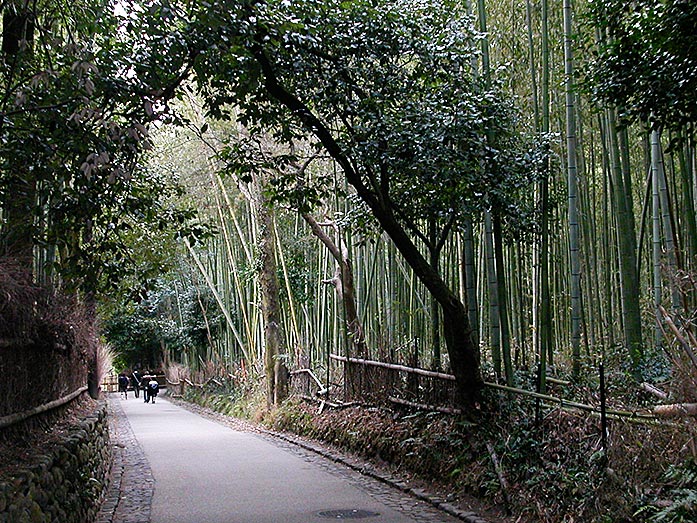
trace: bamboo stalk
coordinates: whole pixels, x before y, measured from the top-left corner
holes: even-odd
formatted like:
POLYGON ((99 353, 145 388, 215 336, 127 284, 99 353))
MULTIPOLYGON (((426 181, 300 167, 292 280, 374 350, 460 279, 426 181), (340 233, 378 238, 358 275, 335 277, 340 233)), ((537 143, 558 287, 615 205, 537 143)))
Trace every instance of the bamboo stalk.
POLYGON ((309 369, 298 369, 300 370, 293 371, 289 374, 293 375, 308 374, 313 381, 314 381, 318 388, 317 394, 320 395, 326 394, 328 388, 324 386, 316 375, 309 369))
POLYGON ((684 403, 680 404, 662 405, 654 407, 653 412, 656 416, 663 417, 697 417, 697 403, 684 403))
POLYGON ((668 394, 649 383, 645 382, 640 385, 641 389, 663 400, 668 399, 668 394))
MULTIPOLYGON (((218 211, 226 249, 227 249, 227 260, 231 265, 231 271, 235 283, 234 288, 237 295, 240 305, 239 309, 242 315, 243 322, 247 338, 252 345, 252 352, 254 352, 254 347, 253 343, 254 339, 252 332, 253 331, 248 312, 246 307, 242 305, 246 302, 243 296, 243 287, 239 278, 239 272, 236 259, 233 252, 230 236, 228 232, 228 228, 222 212, 222 208, 218 205, 218 211)), ((229 214, 234 218, 234 213, 226 193, 224 192, 225 200, 228 207, 229 214)), ((241 235, 241 229, 236 226, 237 233, 241 235)), ((221 181, 221 190, 225 191, 221 181)), ((239 242, 244 245, 247 242, 241 241, 239 242)))
POLYGON ((412 373, 429 377, 451 381, 455 381, 455 376, 450 374, 426 370, 418 368, 409 367, 404 365, 393 364, 368 360, 357 358, 348 358, 330 353, 330 358, 334 360, 339 361, 360 364, 385 368, 399 371, 412 373))
POLYGON ((246 347, 226 307, 210 277, 201 262, 196 253, 191 246, 189 242, 185 238, 184 243, 188 249, 194 261, 199 269, 221 310, 241 349, 247 361, 252 362, 249 355, 246 347))
POLYGON ((661 313, 665 321, 675 336, 679 343, 690 359, 695 367, 697 369, 697 357, 692 349, 689 344, 682 335, 678 329, 670 316, 661 304, 658 308, 661 313))
POLYGON ((486 447, 496 474, 498 478, 504 500, 504 505, 507 513, 510 513, 509 487, 499 460, 492 443, 488 441, 486 443, 486 447))
POLYGON ((297 315, 295 306, 295 302, 292 291, 281 240, 277 228, 277 221, 274 214, 273 223, 274 234, 276 238, 276 254, 279 259, 281 265, 284 278, 284 284, 286 289, 290 311, 291 324, 293 329, 293 333, 295 338, 295 345, 299 344, 300 340, 300 331, 298 326, 297 315))

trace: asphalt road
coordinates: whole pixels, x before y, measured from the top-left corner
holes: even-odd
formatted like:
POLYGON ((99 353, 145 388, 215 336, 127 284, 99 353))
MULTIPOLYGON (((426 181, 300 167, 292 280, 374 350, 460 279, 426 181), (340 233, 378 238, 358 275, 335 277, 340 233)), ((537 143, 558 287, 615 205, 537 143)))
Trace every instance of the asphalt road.
POLYGON ((342 467, 317 456, 295 452, 274 439, 247 432, 239 432, 190 412, 158 396, 156 404, 147 404, 130 396, 128 400, 119 400, 151 467, 155 487, 151 510, 151 523, 306 523, 359 518, 369 523, 453 522, 457 520, 384 485, 370 485, 371 479, 341 470, 342 467))

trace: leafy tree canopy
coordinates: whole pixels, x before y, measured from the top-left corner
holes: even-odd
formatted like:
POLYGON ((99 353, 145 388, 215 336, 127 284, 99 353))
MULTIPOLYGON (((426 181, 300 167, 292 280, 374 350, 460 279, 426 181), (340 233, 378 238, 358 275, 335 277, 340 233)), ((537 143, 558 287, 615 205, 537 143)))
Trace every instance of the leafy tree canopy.
MULTIPOLYGON (((143 168, 142 153, 150 148, 148 124, 168 118, 165 102, 185 75, 170 62, 157 69, 148 53, 155 45, 158 34, 141 33, 137 45, 134 36, 137 12, 118 14, 126 4, 101 1, 86 3, 38 2, 34 4, 7 3, 4 8, 3 46, 5 58, 0 65, 0 196, 4 209, 3 241, 11 244, 14 230, 28 230, 32 242, 46 251, 46 272, 57 268, 63 280, 90 292, 116 287, 126 275, 140 273, 143 280, 161 270, 162 260, 146 254, 154 246, 145 242, 153 229, 161 235, 199 237, 208 233, 206 226, 198 222, 194 211, 173 202, 182 194, 174 181, 143 168), (26 204, 20 209, 13 201, 19 186, 26 204), (147 63, 149 74, 140 71, 147 63)), ((161 30, 171 31, 163 21, 161 30)))
POLYGON ((104 336, 115 349, 121 354, 127 367, 134 368, 155 368, 161 364, 163 348, 167 348, 172 355, 181 359, 186 354, 195 362, 198 354, 204 354, 208 346, 220 333, 224 325, 222 315, 208 287, 177 281, 175 272, 156 280, 143 299, 137 303, 131 302, 104 304, 101 309, 104 336))
POLYGON ((594 0, 590 5, 589 16, 592 23, 601 29, 604 38, 590 65, 588 82, 595 98, 599 101, 616 105, 626 111, 626 115, 658 126, 681 130, 697 123, 697 34, 694 29, 697 18, 697 3, 691 0, 594 0))
MULTIPOLYGON (((360 0, 356 1, 251 2, 202 5, 194 15, 191 32, 197 36, 192 45, 205 43, 196 60, 198 79, 212 115, 224 119, 233 106, 250 132, 272 129, 277 140, 288 143, 310 137, 340 163, 349 180, 369 206, 385 208, 418 237, 428 243, 417 222, 425 217, 438 220, 444 235, 466 213, 510 198, 511 191, 529 181, 529 157, 513 131, 516 112, 496 87, 488 87, 472 66, 478 55, 479 36, 457 2, 393 2, 360 0), (495 140, 486 140, 487 130, 495 140)), ((301 206, 298 183, 311 204, 334 189, 331 177, 324 177, 324 190, 310 184, 307 177, 297 178, 298 171, 285 168, 293 162, 285 155, 279 167, 289 175, 275 180, 277 195, 289 195, 301 206)), ((238 147, 232 152, 244 161, 233 162, 237 169, 250 168, 249 154, 238 147)))
MULTIPOLYGON (((460 2, 425 0, 348 0, 268 1, 198 3, 193 9, 189 28, 190 48, 196 50, 194 69, 212 116, 226 118, 232 109, 252 135, 272 132, 277 141, 290 145, 304 139, 334 160, 360 199, 364 202, 417 275, 442 307, 446 342, 462 403, 473 406, 482 385, 478 349, 471 340, 466 312, 457 295, 449 287, 433 261, 460 220, 482 206, 504 208, 501 203, 531 172, 513 131, 514 113, 498 88, 475 73, 479 37, 460 2), (430 262, 423 255, 423 245, 431 253, 430 262)), ((307 186, 307 179, 295 180, 291 171, 287 185, 307 186)), ((303 165, 305 158, 298 158, 294 165, 303 165)), ((280 194, 288 190, 279 183, 280 194)))

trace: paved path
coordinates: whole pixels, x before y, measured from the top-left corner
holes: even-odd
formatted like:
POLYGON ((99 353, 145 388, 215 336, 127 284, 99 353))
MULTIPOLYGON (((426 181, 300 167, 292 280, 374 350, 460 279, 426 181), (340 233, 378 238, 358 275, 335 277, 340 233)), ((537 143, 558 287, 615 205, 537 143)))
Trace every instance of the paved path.
MULTIPOLYGON (((126 400, 111 396, 112 432, 115 438, 115 461, 112 485, 97 523, 307 523, 354 518, 363 514, 365 522, 386 523, 452 523, 460 521, 427 503, 376 480, 290 443, 270 436, 235 430, 195 414, 159 397, 156 404, 147 404, 132 397, 126 400)), ((481 521, 473 516, 468 521, 481 521)))

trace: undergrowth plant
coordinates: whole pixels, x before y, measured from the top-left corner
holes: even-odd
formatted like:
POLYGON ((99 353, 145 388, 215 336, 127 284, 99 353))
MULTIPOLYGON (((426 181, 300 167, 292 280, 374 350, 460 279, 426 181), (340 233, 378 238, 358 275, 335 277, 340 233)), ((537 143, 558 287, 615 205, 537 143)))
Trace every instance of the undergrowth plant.
POLYGON ((261 383, 256 386, 252 385, 245 388, 237 388, 226 386, 204 389, 195 387, 187 388, 183 396, 183 400, 211 409, 224 415, 249 420, 260 421, 264 415, 263 410, 265 406, 264 391, 261 383))
POLYGON ((634 515, 646 518, 650 523, 689 523, 697 521, 697 463, 693 458, 684 463, 668 467, 663 477, 665 484, 663 495, 669 499, 653 501, 639 508, 634 515))

